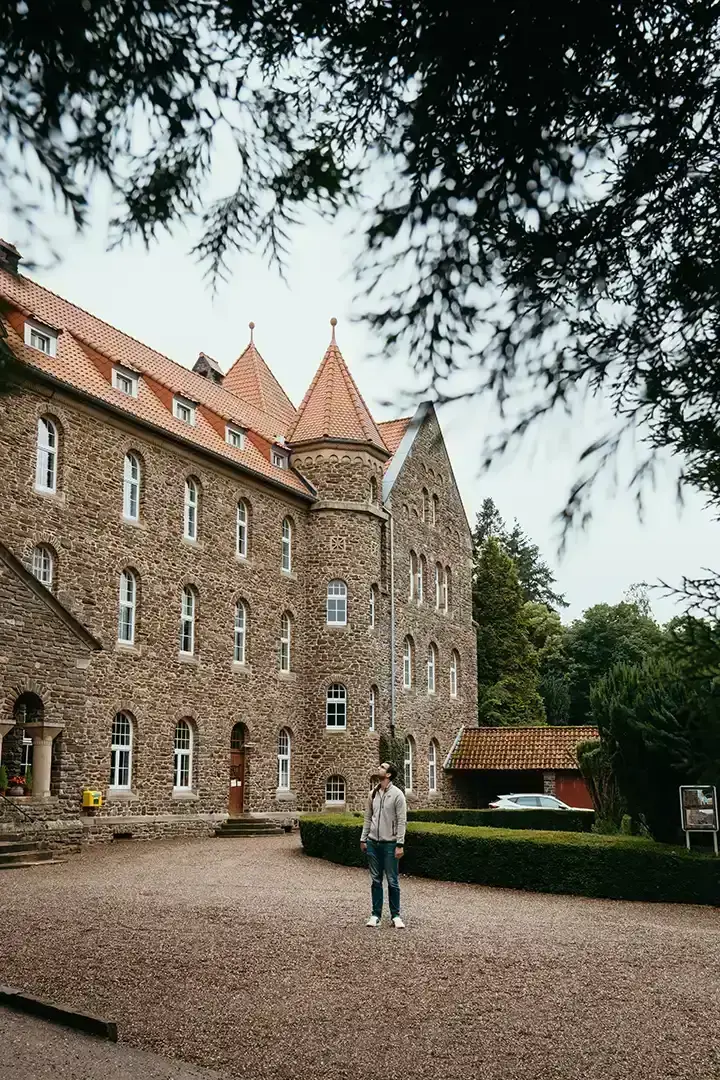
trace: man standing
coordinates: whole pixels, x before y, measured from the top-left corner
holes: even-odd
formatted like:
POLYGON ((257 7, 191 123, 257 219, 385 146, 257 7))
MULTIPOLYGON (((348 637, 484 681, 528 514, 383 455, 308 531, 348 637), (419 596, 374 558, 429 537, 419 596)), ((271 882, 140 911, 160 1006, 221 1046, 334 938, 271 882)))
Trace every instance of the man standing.
POLYGON ((380 764, 379 772, 380 780, 369 796, 360 842, 361 850, 367 853, 371 877, 372 914, 367 922, 367 926, 376 928, 380 926, 383 904, 383 877, 388 877, 388 896, 392 926, 403 929, 405 925, 400 916, 400 892, 398 880, 398 861, 403 855, 407 816, 406 800, 403 791, 393 784, 397 768, 391 763, 380 764))

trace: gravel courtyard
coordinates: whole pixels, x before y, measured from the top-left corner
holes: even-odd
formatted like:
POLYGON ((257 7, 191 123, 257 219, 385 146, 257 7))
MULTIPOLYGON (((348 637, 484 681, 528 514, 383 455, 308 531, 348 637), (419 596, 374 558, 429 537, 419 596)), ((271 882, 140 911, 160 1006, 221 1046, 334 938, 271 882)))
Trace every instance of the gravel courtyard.
POLYGON ((305 857, 296 836, 119 844, 85 852, 63 864, 0 873, 0 981, 114 1019, 126 1043, 243 1077, 365 1080, 369 1077, 507 1080, 720 1077, 720 910, 600 901, 512 892, 414 879, 403 880, 406 931, 365 929, 369 897, 367 874, 305 857))

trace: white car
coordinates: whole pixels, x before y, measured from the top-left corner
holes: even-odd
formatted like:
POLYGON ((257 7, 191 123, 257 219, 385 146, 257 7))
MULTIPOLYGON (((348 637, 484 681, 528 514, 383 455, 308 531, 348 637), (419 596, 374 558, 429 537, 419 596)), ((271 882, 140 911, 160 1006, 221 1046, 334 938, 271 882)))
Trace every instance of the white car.
POLYGON ((571 807, 553 796, 542 794, 513 793, 505 795, 498 796, 495 801, 489 803, 489 808, 498 809, 518 810, 534 808, 539 808, 557 810, 569 810, 582 809, 571 807))

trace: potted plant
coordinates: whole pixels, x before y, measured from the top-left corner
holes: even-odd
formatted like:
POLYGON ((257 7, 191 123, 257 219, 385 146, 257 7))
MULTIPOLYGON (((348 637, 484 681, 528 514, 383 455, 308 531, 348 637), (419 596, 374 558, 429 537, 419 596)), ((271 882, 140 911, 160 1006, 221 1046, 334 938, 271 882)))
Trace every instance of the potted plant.
POLYGON ((9 777, 8 781, 7 796, 19 797, 24 796, 26 791, 26 782, 25 777, 16 775, 9 777))
POLYGON ((8 774, 5 765, 0 765, 0 794, 4 794, 8 786, 8 774))

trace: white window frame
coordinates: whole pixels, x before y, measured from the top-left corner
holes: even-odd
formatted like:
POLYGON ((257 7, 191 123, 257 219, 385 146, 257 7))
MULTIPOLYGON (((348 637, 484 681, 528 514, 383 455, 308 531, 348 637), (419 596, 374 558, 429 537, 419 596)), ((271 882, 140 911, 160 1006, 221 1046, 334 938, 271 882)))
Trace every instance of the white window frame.
POLYGON ((374 732, 376 727, 377 707, 378 691, 377 686, 373 685, 370 687, 369 704, 369 731, 374 732))
POLYGON ((436 686, 437 651, 435 646, 431 643, 428 649, 427 666, 427 688, 428 694, 434 694, 436 686))
POLYGON ((21 748, 20 775, 26 776, 33 763, 33 738, 23 733, 21 748))
POLYGON ((114 366, 112 370, 112 386, 126 395, 137 399, 138 395, 139 377, 137 373, 125 368, 118 366, 114 366))
POLYGON ((193 727, 186 719, 182 718, 176 722, 174 737, 174 768, 173 791, 184 791, 191 790, 193 777, 193 727), (179 743, 178 734, 182 733, 182 743, 179 743))
POLYGON ((198 538, 200 491, 198 482, 192 477, 186 477, 184 484, 183 538, 188 541, 196 542, 198 538))
POLYGON ((122 645, 129 646, 134 646, 137 604, 137 579, 132 570, 125 568, 120 575, 117 642, 122 645))
POLYGON ((438 789, 437 786, 437 751, 434 741, 431 741, 430 744, 428 758, 428 789, 430 793, 436 793, 438 789))
POLYGON ((326 624, 332 626, 347 626, 347 584, 341 579, 331 579, 328 583, 326 591, 326 624))
POLYGON ((343 731, 347 729, 347 690, 343 683, 334 683, 327 687, 326 696, 326 730, 335 731, 343 731), (338 722, 338 715, 342 713, 342 723, 338 722), (331 715, 334 720, 331 724, 331 715))
POLYGON ((234 617, 234 648, 233 653, 234 663, 245 665, 246 661, 247 647, 247 609, 244 602, 241 600, 236 602, 234 617))
POLYGON ((185 586, 182 591, 181 600, 181 617, 179 651, 181 655, 191 656, 195 655, 195 626, 197 610, 197 599, 195 591, 191 586, 185 586), (188 644, 190 648, 184 647, 188 644))
POLYGON ((281 619, 280 656, 280 671, 286 673, 291 671, 292 626, 292 619, 290 613, 286 611, 282 614, 281 619))
POLYGON ((447 614, 449 609, 448 596, 449 592, 448 573, 448 569, 446 566, 443 576, 443 609, 445 614, 447 614))
POLYGON ((333 774, 327 778, 325 785, 325 801, 326 805, 345 805, 347 798, 347 785, 344 777, 339 774, 333 774), (339 795, 342 791, 342 797, 333 797, 333 794, 339 795))
POLYGON ((123 517, 129 521, 138 521, 139 517, 141 486, 141 466, 139 458, 134 452, 129 452, 124 456, 123 471, 123 517))
POLYGON ((451 654, 450 671, 450 695, 453 699, 457 697, 458 681, 458 668, 459 664, 457 651, 453 650, 451 654))
POLYGON ((437 611, 441 611, 442 601, 442 593, 443 569, 441 563, 436 563, 435 568, 435 607, 437 611))
POLYGON ((244 430, 234 425, 228 424, 226 426, 226 442, 230 445, 239 450, 245 450, 245 434, 244 430))
POLYGON ((375 629, 376 623, 376 606, 377 602, 376 591, 376 586, 372 585, 370 589, 370 599, 369 622, 370 629, 375 629))
POLYGON ((292 752, 291 735, 287 728, 282 728, 278 734, 277 754, 278 774, 278 778, 277 791, 289 791, 291 788, 291 756, 292 752))
POLYGON ((424 598, 424 579, 426 575, 426 561, 424 556, 420 555, 417 560, 417 580, 416 593, 418 605, 422 603, 424 598))
POLYGON ((418 569, 418 557, 414 551, 410 551, 410 575, 409 600, 411 601, 415 598, 415 593, 418 569))
POLYGON ((403 686, 407 689, 412 687, 413 671, 413 644, 410 637, 405 637, 403 645, 403 686))
POLYGON ((57 489, 59 435, 57 425, 48 417, 43 416, 38 419, 36 450, 36 464, 35 489, 41 492, 54 494, 57 489))
POLYGON ((405 791, 410 794, 413 790, 414 750, 412 737, 408 736, 405 741, 404 760, 404 773, 405 791))
POLYGON ((273 466, 282 469, 287 469, 289 462, 288 454, 273 447, 271 453, 271 462, 273 466))
POLYGON ((54 557, 52 552, 47 546, 39 545, 33 549, 32 553, 31 572, 36 579, 48 589, 52 588, 54 573, 54 557))
POLYGON ((121 711, 114 716, 111 734, 111 760, 109 789, 114 790, 130 790, 132 782, 133 722, 128 714, 121 711), (120 721, 122 721, 122 730, 120 730, 120 721), (124 776, 126 781, 122 782, 124 776))
POLYGON ((176 419, 191 426, 195 426, 196 422, 196 404, 177 394, 173 399, 173 414, 176 419))
POLYGON ((37 322, 27 320, 24 326, 24 344, 50 357, 55 357, 57 353, 57 332, 37 322), (42 340, 47 344, 47 348, 43 347, 40 341, 42 340))
POLYGON ((292 536, 293 530, 292 523, 289 517, 284 517, 282 524, 282 546, 281 567, 282 571, 288 574, 292 572, 292 536))
POLYGON ((236 509, 236 553, 239 558, 246 559, 248 552, 248 526, 249 518, 248 503, 243 499, 238 501, 236 509))

